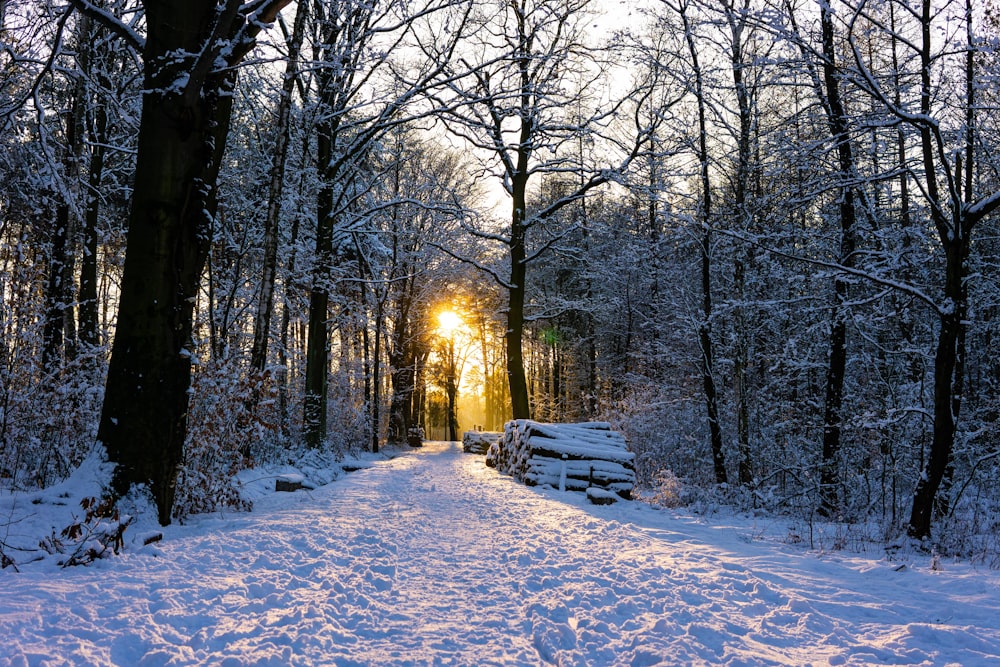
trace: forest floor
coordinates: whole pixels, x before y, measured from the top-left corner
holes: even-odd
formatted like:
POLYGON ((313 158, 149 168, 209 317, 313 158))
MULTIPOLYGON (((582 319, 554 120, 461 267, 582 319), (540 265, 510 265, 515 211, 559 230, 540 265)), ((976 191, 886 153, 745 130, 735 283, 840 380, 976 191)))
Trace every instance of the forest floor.
MULTIPOLYGON (((485 466, 483 456, 463 454, 459 443, 428 443, 311 491, 261 494, 252 513, 210 514, 164 529, 161 543, 129 545, 123 554, 83 567, 60 569, 50 560, 0 571, 0 666, 333 665, 1000 665, 1000 573, 948 560, 932 570, 930 559, 916 554, 891 562, 843 552, 815 552, 764 534, 781 534, 780 521, 763 528, 754 518, 717 516, 707 519, 634 501, 594 507, 580 494, 525 487, 485 466)), ((72 496, 71 490, 32 499, 38 514, 55 498, 72 496)))

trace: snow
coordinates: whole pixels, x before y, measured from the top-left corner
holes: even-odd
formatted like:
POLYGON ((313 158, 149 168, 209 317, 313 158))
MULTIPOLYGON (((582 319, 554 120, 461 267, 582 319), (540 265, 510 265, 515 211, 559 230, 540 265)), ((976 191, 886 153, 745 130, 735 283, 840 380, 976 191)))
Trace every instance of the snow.
POLYGON ((505 435, 501 432, 479 431, 466 431, 463 435, 463 451, 467 453, 481 454, 485 454, 493 443, 497 442, 505 435))
POLYGON ((628 450, 624 435, 611 430, 610 424, 602 422, 548 424, 529 420, 513 420, 506 423, 503 438, 491 444, 486 455, 487 464, 531 486, 548 486, 562 490, 569 489, 583 491, 593 485, 612 489, 624 498, 629 497, 635 484, 634 463, 635 454, 628 450))
MULTIPOLYGON (((1000 573, 949 561, 932 571, 929 556, 909 555, 905 562, 878 561, 842 552, 820 553, 765 536, 782 529, 764 530, 751 518, 717 516, 709 520, 631 500, 595 507, 581 494, 525 487, 485 466, 482 457, 462 453, 460 443, 430 442, 311 490, 274 494, 262 480, 257 486, 254 512, 209 515, 162 529, 164 540, 144 547, 134 539, 150 529, 148 511, 128 530, 125 552, 84 567, 58 569, 51 558, 0 573, 0 666, 117 665, 746 665, 986 665, 1000 662, 1000 573)), ((102 467, 92 463, 60 491, 35 498, 33 521, 65 507, 50 503, 82 492, 102 467)), ((14 495, 2 495, 4 516, 15 515, 14 495)))

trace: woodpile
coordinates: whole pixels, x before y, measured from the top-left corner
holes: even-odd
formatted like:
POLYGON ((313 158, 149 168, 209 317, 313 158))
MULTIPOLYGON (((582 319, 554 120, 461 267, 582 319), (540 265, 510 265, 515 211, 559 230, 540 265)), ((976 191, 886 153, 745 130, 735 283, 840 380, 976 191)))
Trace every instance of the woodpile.
POLYGON ((466 453, 481 454, 486 454, 490 446, 501 439, 505 435, 501 432, 477 431, 466 431, 463 435, 463 450, 466 453))
MULTIPOLYGON (((506 423, 502 439, 492 445, 487 453, 487 464, 529 486, 541 485, 563 490, 586 491, 591 488, 600 489, 613 493, 622 498, 629 498, 635 484, 634 453, 628 451, 623 434, 612 430, 607 422, 594 422, 571 424, 545 424, 529 420, 517 420, 506 423)), ((607 494, 593 494, 593 497, 607 498, 607 494)))

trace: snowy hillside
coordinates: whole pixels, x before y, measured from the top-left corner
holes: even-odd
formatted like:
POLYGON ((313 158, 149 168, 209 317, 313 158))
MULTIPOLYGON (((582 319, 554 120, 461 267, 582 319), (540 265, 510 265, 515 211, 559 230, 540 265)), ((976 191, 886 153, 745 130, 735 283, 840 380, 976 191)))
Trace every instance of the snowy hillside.
POLYGON ((720 519, 711 523, 634 501, 596 508, 580 494, 526 487, 486 467, 482 456, 463 454, 459 443, 430 443, 314 490, 262 496, 253 513, 203 517, 186 526, 167 527, 162 541, 89 566, 60 570, 49 560, 0 574, 0 665, 227 665, 872 665, 986 665, 1000 662, 1000 575, 949 562, 932 572, 927 558, 912 556, 905 562, 877 562, 839 553, 822 555, 761 536, 782 526, 757 526, 750 520, 720 519))

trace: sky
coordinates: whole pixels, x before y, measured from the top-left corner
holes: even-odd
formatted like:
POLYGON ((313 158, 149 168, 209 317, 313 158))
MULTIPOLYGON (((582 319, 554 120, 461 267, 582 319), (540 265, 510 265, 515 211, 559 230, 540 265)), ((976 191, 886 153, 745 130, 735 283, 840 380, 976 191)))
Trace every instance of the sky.
MULTIPOLYGON (((149 508, 133 507, 136 523, 126 530, 124 552, 83 567, 59 568, 55 554, 27 563, 29 552, 20 552, 20 571, 0 570, 0 666, 360 665, 1000 665, 1000 573, 915 552, 861 554, 833 550, 844 527, 814 525, 813 550, 800 537, 809 529, 783 519, 665 509, 638 500, 594 507, 583 494, 524 486, 486 466, 482 455, 463 454, 459 443, 431 442, 422 448, 369 457, 355 473, 275 468, 242 472, 243 493, 255 501, 255 511, 204 515, 161 529, 149 508), (290 493, 273 492, 278 475, 300 475, 318 488, 290 493), (158 532, 163 539, 145 546, 141 542, 158 532)), ((92 459, 64 484, 31 495, 0 493, 0 542, 27 547, 40 528, 63 526, 80 498, 94 492, 107 470, 92 459)))

